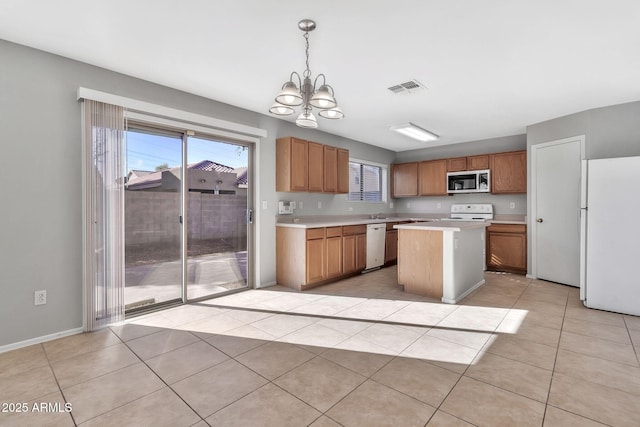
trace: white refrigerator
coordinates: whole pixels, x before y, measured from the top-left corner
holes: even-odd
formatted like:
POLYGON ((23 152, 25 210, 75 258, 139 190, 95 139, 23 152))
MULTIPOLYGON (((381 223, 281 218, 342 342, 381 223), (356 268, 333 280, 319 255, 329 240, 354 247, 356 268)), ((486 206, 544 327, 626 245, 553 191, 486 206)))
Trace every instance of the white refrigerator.
POLYGON ((583 160, 581 207, 581 298, 587 307, 640 316, 640 157, 583 160))

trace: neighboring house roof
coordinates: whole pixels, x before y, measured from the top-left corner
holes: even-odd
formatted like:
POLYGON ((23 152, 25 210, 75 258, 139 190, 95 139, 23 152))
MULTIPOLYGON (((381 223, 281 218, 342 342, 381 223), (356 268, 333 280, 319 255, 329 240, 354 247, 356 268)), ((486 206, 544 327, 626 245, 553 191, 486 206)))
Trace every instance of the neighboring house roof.
POLYGON ((241 167, 233 170, 233 173, 236 173, 237 176, 236 183, 239 186, 247 186, 248 182, 248 168, 246 167, 241 167))
MULTIPOLYGON (((155 171, 151 171, 131 170, 127 176, 127 189, 132 190, 140 190, 158 187, 162 185, 162 176, 163 172, 170 172, 180 180, 180 166, 171 168, 155 171)), ((237 174, 236 185, 241 186, 247 186, 247 167, 234 168, 215 162, 208 160, 204 160, 188 165, 187 168, 191 170, 198 170, 231 173, 237 174)))
POLYGON ((222 172, 226 172, 230 173, 234 172, 234 168, 208 160, 203 160, 199 162, 189 165, 188 164, 188 169, 200 170, 222 172))

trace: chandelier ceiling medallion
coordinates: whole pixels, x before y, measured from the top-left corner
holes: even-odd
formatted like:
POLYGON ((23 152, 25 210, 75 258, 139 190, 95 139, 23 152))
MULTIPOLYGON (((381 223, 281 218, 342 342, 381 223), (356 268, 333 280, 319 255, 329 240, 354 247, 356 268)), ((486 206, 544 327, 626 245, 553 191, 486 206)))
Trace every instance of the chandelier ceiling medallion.
POLYGON ((318 128, 318 123, 312 112, 313 107, 318 109, 318 116, 329 119, 340 119, 344 117, 342 110, 337 104, 332 87, 326 83, 325 74, 320 74, 312 81, 311 71, 309 67, 309 33, 316 28, 316 23, 309 19, 303 19, 298 24, 299 29, 304 31, 306 62, 306 68, 301 77, 296 71, 292 72, 289 80, 283 84, 281 91, 276 97, 275 102, 269 110, 273 115, 286 116, 292 115, 295 111, 294 107, 302 106, 302 111, 296 120, 296 124, 300 127, 309 128, 318 128), (293 81, 296 76, 298 85, 293 81), (322 84, 318 86, 320 77, 322 84))

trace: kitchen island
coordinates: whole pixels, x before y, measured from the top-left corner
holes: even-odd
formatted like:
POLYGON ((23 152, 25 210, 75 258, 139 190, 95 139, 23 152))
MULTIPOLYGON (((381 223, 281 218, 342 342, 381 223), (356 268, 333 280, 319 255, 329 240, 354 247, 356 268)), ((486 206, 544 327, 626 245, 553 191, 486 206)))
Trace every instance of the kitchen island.
POLYGON ((398 230, 398 283, 404 286, 405 292, 417 294, 441 300, 441 302, 455 304, 484 283, 485 251, 485 228, 490 224, 483 222, 438 221, 440 222, 422 222, 410 224, 400 224, 393 227, 398 230))

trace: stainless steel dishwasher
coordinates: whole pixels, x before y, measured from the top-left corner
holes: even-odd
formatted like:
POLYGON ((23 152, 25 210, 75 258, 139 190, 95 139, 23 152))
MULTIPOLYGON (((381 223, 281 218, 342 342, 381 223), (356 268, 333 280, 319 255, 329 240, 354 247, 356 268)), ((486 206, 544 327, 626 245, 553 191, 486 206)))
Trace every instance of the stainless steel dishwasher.
POLYGON ((384 264, 385 252, 386 224, 383 223, 379 224, 367 224, 366 263, 366 267, 365 271, 379 267, 384 264))

